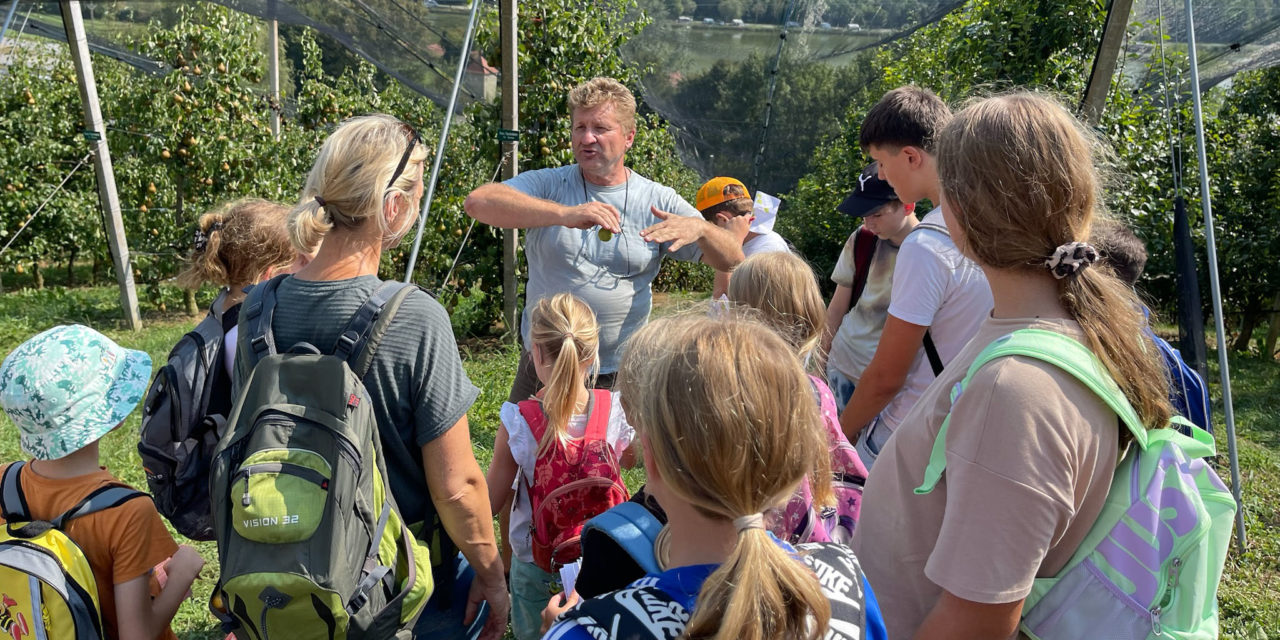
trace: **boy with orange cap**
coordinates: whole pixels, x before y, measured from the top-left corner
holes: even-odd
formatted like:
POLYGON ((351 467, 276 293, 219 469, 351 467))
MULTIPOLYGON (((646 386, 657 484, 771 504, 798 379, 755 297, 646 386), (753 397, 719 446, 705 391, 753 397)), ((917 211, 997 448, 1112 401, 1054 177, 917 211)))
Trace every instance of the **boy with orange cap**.
MULTIPOLYGON (((741 181, 730 177, 715 177, 702 185, 697 193, 695 206, 705 219, 733 233, 742 243, 744 256, 748 257, 757 253, 791 251, 788 243, 777 233, 770 229, 752 229, 754 203, 749 192, 741 181)), ((716 270, 712 299, 718 299, 727 292, 730 273, 716 270)))

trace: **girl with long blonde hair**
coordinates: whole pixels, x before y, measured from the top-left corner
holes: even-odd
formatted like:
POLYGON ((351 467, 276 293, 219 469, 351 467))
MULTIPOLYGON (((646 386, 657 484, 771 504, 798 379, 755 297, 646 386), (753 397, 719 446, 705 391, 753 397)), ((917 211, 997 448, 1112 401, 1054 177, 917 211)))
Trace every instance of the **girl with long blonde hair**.
POLYGON ((842 545, 821 542, 791 547, 765 530, 762 512, 786 499, 827 449, 810 382, 790 346, 766 326, 730 311, 716 318, 691 313, 653 321, 630 338, 618 375, 623 404, 641 440, 649 491, 666 512, 669 520, 655 550, 662 572, 646 576, 624 589, 576 603, 574 609, 548 608, 549 614, 559 613, 559 620, 544 637, 557 640, 615 638, 712 638, 718 640, 751 640, 838 637, 884 638, 876 607, 853 554, 842 545))
MULTIPOLYGON (((792 543, 838 541, 847 542, 856 526, 867 469, 841 429, 835 397, 826 382, 816 375, 809 375, 811 394, 820 410, 827 454, 815 459, 815 468, 784 506, 767 511, 766 523, 775 535, 792 543)), ((815 275, 810 265, 801 258, 789 252, 770 252, 749 256, 735 271, 727 292, 729 301, 754 309, 769 327, 791 345, 796 356, 808 366, 825 332, 826 312, 815 275)))
MULTIPOLYGON (((533 365, 542 389, 530 400, 519 403, 505 402, 500 411, 502 426, 495 440, 494 456, 487 477, 491 507, 496 513, 511 499, 511 513, 503 528, 503 537, 511 546, 510 574, 513 631, 519 640, 538 638, 541 626, 540 613, 559 581, 549 567, 539 566, 538 545, 533 538, 534 529, 541 524, 535 516, 533 485, 539 485, 537 497, 564 489, 564 485, 579 479, 577 474, 557 475, 550 467, 550 458, 571 441, 581 441, 592 436, 588 426, 597 423, 604 425, 604 441, 598 450, 604 454, 603 466, 620 481, 620 466, 631 467, 635 464, 632 427, 628 424, 617 393, 590 388, 599 359, 599 329, 594 313, 581 299, 562 293, 536 301, 530 316, 530 345, 533 365)), ((587 507, 573 519, 581 523, 612 506, 606 498, 587 507)), ((559 557, 557 563, 572 562, 575 557, 559 557)), ((575 466, 581 468, 586 459, 577 458, 575 466)), ((561 500, 571 499, 572 494, 564 493, 561 500)), ((624 486, 620 498, 626 500, 624 486)))
POLYGON ((867 486, 862 518, 853 543, 881 597, 889 630, 894 637, 1006 638, 1016 634, 1023 604, 1036 578, 1056 576, 1078 547, 1102 510, 1127 433, 1105 402, 1070 373, 1037 359, 1018 356, 997 358, 975 371, 962 388, 959 383, 985 347, 1017 330, 1034 329, 1072 338, 1092 350, 1149 428, 1164 427, 1171 412, 1158 352, 1143 332, 1142 307, 1132 291, 1108 269, 1092 267, 1098 252, 1087 244, 1092 226, 1102 217, 1102 180, 1097 169, 1101 148, 1085 127, 1056 102, 1034 94, 1017 93, 973 102, 946 126, 937 142, 943 213, 958 248, 981 267, 990 285, 995 307, 974 338, 920 398, 882 453, 867 486), (928 492, 925 473, 935 441, 945 445, 945 473, 928 492), (949 428, 940 441, 938 433, 949 414, 949 428))

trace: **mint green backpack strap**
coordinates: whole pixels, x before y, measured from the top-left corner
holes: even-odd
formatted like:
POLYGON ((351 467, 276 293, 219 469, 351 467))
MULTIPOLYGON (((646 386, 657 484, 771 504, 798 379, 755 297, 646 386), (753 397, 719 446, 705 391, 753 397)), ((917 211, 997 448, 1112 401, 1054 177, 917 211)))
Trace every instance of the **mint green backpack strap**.
MULTIPOLYGON (((1089 388, 1114 411, 1129 430, 1140 449, 1147 449, 1152 438, 1178 440, 1188 455, 1199 457, 1213 454, 1213 441, 1210 435, 1197 428, 1193 429, 1194 439, 1168 429, 1151 431, 1147 429, 1130 403, 1114 382, 1105 367, 1089 349, 1073 338, 1054 332, 1036 329, 1024 329, 1013 332, 994 341, 983 350, 968 369, 964 378, 951 393, 952 404, 979 369, 991 361, 1008 356, 1021 356, 1035 358, 1053 365, 1069 373, 1089 388)), ((917 494, 927 494, 933 490, 945 469, 945 438, 949 428, 950 414, 948 414, 934 442, 921 486, 913 490, 917 494)))

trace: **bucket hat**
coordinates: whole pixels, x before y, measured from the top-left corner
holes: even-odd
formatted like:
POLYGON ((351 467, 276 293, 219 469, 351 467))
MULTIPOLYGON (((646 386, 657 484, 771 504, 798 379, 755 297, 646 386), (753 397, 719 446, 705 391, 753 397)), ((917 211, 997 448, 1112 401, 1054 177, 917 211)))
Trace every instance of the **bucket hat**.
POLYGON ((61 458, 99 439, 122 422, 143 398, 151 372, 151 358, 147 353, 124 348, 95 330, 81 325, 62 325, 47 330, 24 342, 6 357, 0 367, 0 404, 19 430, 22 450, 35 458, 49 460, 61 458))

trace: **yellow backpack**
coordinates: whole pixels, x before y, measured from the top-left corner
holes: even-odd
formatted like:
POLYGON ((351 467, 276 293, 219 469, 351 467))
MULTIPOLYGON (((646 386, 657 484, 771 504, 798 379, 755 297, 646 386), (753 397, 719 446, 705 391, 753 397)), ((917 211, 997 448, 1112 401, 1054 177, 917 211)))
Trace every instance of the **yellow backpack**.
POLYGON ((5 522, 0 531, 0 638, 7 637, 16 640, 47 638, 75 640, 95 640, 105 637, 102 626, 98 593, 92 569, 82 550, 61 530, 70 520, 114 507, 147 494, 123 486, 108 486, 97 489, 71 509, 51 521, 32 521, 18 476, 25 463, 15 462, 6 468, 0 480, 0 506, 5 522))

